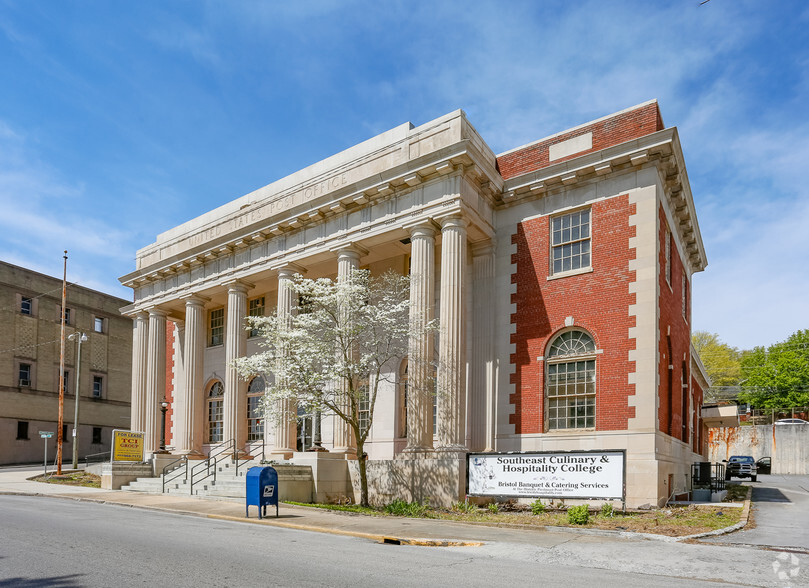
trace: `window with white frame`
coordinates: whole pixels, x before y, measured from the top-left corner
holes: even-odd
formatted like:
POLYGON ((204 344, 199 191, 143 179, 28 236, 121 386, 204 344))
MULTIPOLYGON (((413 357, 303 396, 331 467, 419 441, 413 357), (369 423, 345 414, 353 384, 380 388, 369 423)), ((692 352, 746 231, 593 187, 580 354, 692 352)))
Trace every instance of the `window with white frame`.
POLYGON ((210 310, 209 323, 209 346, 216 346, 224 344, 224 308, 210 310))
POLYGON ((219 381, 215 381, 209 388, 207 403, 207 420, 208 424, 207 431, 207 443, 219 443, 223 441, 223 407, 224 385, 219 381))
POLYGON ((33 299, 30 297, 21 296, 20 301, 20 313, 26 315, 33 315, 33 299))
POLYGON ((555 275, 576 270, 589 268, 591 264, 591 252, 590 209, 584 209, 551 218, 551 274, 555 275))
POLYGON ((247 441, 260 441, 263 437, 263 422, 261 418, 260 407, 260 403, 265 391, 265 379, 261 376, 257 376, 251 380, 248 386, 247 399, 247 417, 248 421, 247 436, 247 441))
MULTIPOLYGON (((252 317, 260 317, 264 316, 265 308, 265 298, 262 296, 248 301, 248 315, 252 317)), ((255 337, 259 335, 259 330, 255 328, 251 328, 249 332, 249 337, 255 337)))
POLYGON ((69 308, 65 308, 64 311, 64 321, 66 325, 71 325, 71 309, 69 308))
POLYGON ((592 336, 581 330, 571 330, 562 333, 554 339, 549 347, 546 361, 547 367, 546 389, 547 425, 549 430, 595 428, 596 390, 596 349, 592 336))
POLYGON ((359 384, 358 393, 359 391, 358 406, 358 424, 361 432, 367 431, 370 425, 370 408, 369 385, 369 380, 365 377, 359 384))
POLYGON ((32 384, 32 364, 28 363, 19 363, 18 378, 18 385, 21 387, 30 387, 32 384))
POLYGON ((93 329, 95 333, 105 333, 104 326, 104 318, 100 317, 94 317, 93 324, 93 329))

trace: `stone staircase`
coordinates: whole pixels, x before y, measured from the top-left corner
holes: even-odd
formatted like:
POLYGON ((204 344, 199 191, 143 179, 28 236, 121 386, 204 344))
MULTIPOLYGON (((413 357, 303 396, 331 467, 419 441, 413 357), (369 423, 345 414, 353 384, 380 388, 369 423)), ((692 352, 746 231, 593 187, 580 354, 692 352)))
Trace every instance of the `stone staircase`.
MULTIPOLYGON (((202 474, 195 475, 195 482, 192 494, 190 480, 186 476, 186 467, 184 463, 176 469, 166 474, 156 477, 140 478, 121 488, 122 491, 143 492, 151 493, 229 499, 244 499, 246 494, 246 482, 245 477, 248 469, 259 464, 249 461, 239 459, 238 468, 234 459, 223 459, 218 461, 215 466, 216 473, 201 480, 202 474), (170 480, 165 485, 165 493, 163 480, 164 476, 170 480)), ((187 470, 187 475, 190 477, 192 467, 203 462, 190 461, 187 470)))

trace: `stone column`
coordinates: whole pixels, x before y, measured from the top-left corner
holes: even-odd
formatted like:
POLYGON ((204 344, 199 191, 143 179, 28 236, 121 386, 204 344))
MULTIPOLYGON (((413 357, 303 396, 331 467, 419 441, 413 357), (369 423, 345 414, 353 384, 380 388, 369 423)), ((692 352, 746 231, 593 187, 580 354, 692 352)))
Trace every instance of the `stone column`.
MULTIPOLYGON (((342 453, 348 456, 356 456, 356 440, 352 429, 343 419, 334 416, 334 453, 342 453)), ((349 247, 338 250, 338 282, 345 282, 349 280, 352 272, 359 268, 362 251, 355 247, 349 247)), ((350 401, 348 397, 350 388, 348 381, 343 380, 334 384, 340 387, 342 397, 341 404, 344 411, 350 411, 350 401)), ((359 353, 359 349, 354 350, 355 355, 359 353)))
POLYGON ((442 219, 440 307, 440 333, 437 404, 438 450, 445 452, 466 452, 466 415, 466 342, 465 289, 467 254, 466 220, 456 217, 442 219))
POLYGON ((205 311, 204 307, 205 299, 195 296, 189 296, 185 300, 184 359, 184 377, 182 387, 175 396, 175 449, 178 454, 201 455, 205 430, 204 411, 204 353, 206 337, 205 311))
POLYGON ((145 406, 144 449, 146 454, 159 451, 162 413, 161 415, 160 404, 165 397, 166 371, 166 321, 167 313, 157 309, 149 309, 147 364, 145 406))
POLYGON ((179 419, 177 410, 178 406, 177 404, 178 398, 184 394, 185 384, 185 324, 183 320, 174 318, 170 321, 173 325, 173 337, 174 345, 171 351, 173 356, 173 380, 171 386, 171 417, 167 418, 166 427, 166 445, 171 445, 175 454, 177 447, 178 423, 179 419))
POLYGON ((434 278, 435 264, 435 230, 432 224, 425 223, 411 228, 411 246, 410 323, 413 334, 410 339, 408 351, 408 375, 407 446, 402 453, 408 456, 431 453, 433 449, 432 411, 433 403, 433 370, 434 336, 432 332, 424 333, 425 325, 433 319, 435 290, 434 278))
POLYGON ((494 451, 494 444, 496 411, 494 389, 494 378, 495 372, 493 347, 494 331, 493 295, 494 275, 494 250, 491 241, 472 246, 473 280, 474 287, 473 296, 474 313, 472 340, 472 380, 470 384, 470 401, 472 406, 471 419, 471 451, 494 451))
MULTIPOLYGON (((291 457, 296 448, 296 407, 293 402, 286 400, 280 402, 275 422, 275 445, 270 452, 273 456, 285 459, 291 457)), ((291 282, 297 272, 291 267, 279 268, 278 285, 277 316, 282 320, 286 319, 286 324, 291 324, 292 311, 295 305, 295 293, 291 287, 291 282)))
POLYGON ((228 301, 226 315, 225 348, 225 358, 226 362, 225 371, 223 418, 224 441, 235 440, 235 449, 239 452, 243 451, 246 441, 246 421, 247 417, 246 406, 246 393, 247 383, 240 378, 234 364, 236 359, 244 356, 246 352, 247 334, 245 327, 245 318, 247 314, 247 293, 249 286, 241 282, 233 282, 228 285, 228 301))
POLYGON ((132 375, 131 410, 130 428, 134 431, 145 432, 146 424, 146 395, 147 371, 149 316, 147 312, 138 312, 133 319, 133 342, 132 375))

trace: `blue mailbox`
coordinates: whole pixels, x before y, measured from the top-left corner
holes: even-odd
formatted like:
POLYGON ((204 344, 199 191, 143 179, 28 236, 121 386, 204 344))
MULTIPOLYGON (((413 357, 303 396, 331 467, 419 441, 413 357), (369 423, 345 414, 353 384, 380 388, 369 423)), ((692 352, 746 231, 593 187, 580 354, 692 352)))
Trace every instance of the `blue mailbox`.
POLYGON ((278 503, 279 499, 278 478, 277 471, 271 467, 256 467, 249 468, 246 475, 246 518, 249 518, 249 506, 254 505, 258 507, 259 520, 262 518, 262 511, 266 517, 266 505, 276 505, 276 517, 278 517, 278 503))

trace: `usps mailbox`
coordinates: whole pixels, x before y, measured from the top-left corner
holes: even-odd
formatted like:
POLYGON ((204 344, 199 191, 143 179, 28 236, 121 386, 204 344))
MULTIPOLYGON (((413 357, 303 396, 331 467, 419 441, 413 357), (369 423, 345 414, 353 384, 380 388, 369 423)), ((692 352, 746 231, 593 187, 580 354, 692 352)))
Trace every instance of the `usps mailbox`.
POLYGON ((249 518, 249 506, 254 505, 258 507, 259 520, 262 518, 262 511, 266 517, 266 505, 276 505, 276 517, 278 517, 278 496, 279 492, 277 471, 271 467, 252 467, 247 471, 246 478, 246 517, 249 518))

